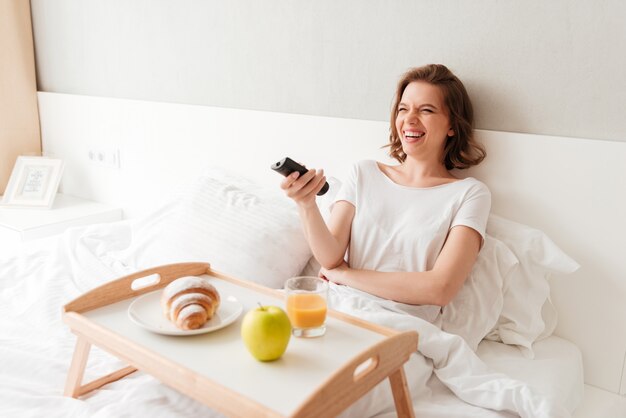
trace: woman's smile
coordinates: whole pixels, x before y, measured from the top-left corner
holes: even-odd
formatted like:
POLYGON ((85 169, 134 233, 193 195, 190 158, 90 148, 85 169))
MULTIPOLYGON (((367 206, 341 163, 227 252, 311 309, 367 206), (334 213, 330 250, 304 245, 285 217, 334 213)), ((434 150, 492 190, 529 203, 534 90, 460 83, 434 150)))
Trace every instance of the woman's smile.
POLYGON ((424 137, 426 133, 424 131, 418 130, 404 130, 403 133, 403 138, 406 143, 415 143, 420 141, 424 137))

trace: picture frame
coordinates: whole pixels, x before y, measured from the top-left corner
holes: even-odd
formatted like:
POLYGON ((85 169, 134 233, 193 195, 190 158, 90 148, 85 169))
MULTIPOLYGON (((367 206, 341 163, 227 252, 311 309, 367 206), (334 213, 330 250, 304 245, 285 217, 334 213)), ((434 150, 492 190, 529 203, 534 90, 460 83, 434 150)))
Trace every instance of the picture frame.
POLYGON ((18 156, 17 160, 14 166, 1 203, 1 206, 43 208, 51 208, 55 198, 62 175, 64 165, 62 160, 48 157, 22 156, 18 156))

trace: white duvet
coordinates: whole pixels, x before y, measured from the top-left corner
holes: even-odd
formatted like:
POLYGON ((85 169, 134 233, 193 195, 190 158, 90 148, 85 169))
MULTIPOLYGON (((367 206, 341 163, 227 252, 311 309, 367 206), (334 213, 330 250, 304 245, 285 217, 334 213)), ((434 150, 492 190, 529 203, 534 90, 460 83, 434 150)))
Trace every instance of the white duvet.
MULTIPOLYGON (((162 384, 150 376, 139 372, 104 387, 78 400, 61 396, 74 347, 75 338, 61 321, 61 307, 84 292, 107 281, 137 270, 134 266, 126 264, 115 255, 131 245, 132 231, 129 223, 121 222, 71 230, 59 237, 38 242, 21 255, 0 258, 0 417, 176 417, 220 416, 214 411, 162 384)), ((570 415, 565 408, 523 383, 491 371, 460 337, 446 333, 418 318, 386 308, 343 287, 333 286, 330 298, 334 308, 379 324, 399 329, 416 329, 420 335, 419 352, 412 356, 405 368, 417 416, 422 417, 566 417, 570 415)), ((388 383, 384 382, 342 415, 361 418, 368 416, 395 416, 388 383)), ((87 382, 126 365, 96 348, 92 348, 85 376, 87 382)))

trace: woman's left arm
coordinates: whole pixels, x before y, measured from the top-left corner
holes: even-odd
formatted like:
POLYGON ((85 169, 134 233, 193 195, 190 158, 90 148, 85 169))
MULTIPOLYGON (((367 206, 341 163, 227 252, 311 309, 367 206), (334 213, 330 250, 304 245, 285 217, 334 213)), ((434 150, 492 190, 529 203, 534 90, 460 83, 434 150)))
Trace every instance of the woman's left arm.
POLYGON ((349 286, 383 298, 409 304, 419 305, 423 304, 445 306, 456 296, 470 272, 478 256, 482 240, 480 233, 470 227, 459 225, 451 228, 445 243, 432 269, 424 272, 384 272, 352 269, 345 263, 338 267, 330 270, 322 268, 320 274, 332 282, 349 286))

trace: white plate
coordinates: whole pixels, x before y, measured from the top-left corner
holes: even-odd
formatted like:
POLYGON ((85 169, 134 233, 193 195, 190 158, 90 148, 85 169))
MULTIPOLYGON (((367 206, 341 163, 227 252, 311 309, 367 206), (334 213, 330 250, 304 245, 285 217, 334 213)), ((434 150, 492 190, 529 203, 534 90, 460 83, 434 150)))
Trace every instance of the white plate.
POLYGON ((243 310, 243 306, 235 297, 231 296, 222 299, 219 307, 213 318, 206 323, 200 328, 192 330, 183 330, 178 328, 164 316, 160 303, 161 291, 156 291, 141 296, 134 300, 128 308, 128 316, 134 323, 150 331, 161 334, 183 336, 200 334, 215 331, 224 327, 232 323, 239 317, 243 310))

